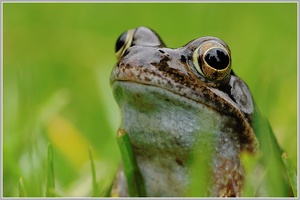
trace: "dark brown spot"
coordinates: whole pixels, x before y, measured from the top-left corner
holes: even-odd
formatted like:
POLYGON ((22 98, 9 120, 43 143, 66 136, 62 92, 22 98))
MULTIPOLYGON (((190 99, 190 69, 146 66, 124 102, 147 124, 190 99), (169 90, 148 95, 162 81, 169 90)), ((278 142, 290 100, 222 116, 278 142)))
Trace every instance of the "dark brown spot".
POLYGON ((177 158, 175 160, 177 163, 178 164, 181 166, 183 166, 183 161, 181 159, 177 158))

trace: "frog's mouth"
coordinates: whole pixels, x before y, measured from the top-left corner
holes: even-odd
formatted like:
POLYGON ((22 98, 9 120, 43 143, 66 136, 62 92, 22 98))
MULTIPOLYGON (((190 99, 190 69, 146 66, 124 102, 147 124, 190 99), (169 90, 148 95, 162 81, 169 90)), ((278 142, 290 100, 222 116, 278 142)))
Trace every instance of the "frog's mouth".
MULTIPOLYGON (((112 72, 110 80, 112 86, 115 81, 124 81, 133 82, 145 85, 158 87, 164 90, 167 90, 173 93, 183 97, 192 100, 216 110, 219 112, 229 115, 233 115, 240 111, 234 101, 226 94, 213 88, 204 86, 204 83, 196 83, 191 80, 187 79, 183 80, 180 79, 174 80, 174 77, 168 77, 168 74, 154 74, 149 70, 145 67, 135 68, 134 67, 130 68, 126 66, 116 66, 112 72)), ((242 113, 238 113, 242 115, 242 113)))
MULTIPOLYGON (((193 116, 199 116, 203 110, 211 110, 211 112, 225 117, 228 116, 231 120, 238 119, 238 125, 235 129, 239 136, 241 143, 241 148, 250 152, 255 152, 258 148, 258 142, 252 129, 251 125, 240 116, 236 117, 237 113, 235 115, 222 112, 207 104, 189 97, 189 96, 180 94, 168 89, 163 88, 156 85, 142 82, 138 82, 130 80, 121 80, 115 79, 111 84, 113 90, 114 96, 121 110, 128 105, 135 110, 139 110, 139 112, 147 113, 156 112, 161 109, 165 110, 167 113, 168 109, 170 110, 179 110, 183 112, 178 112, 178 116, 185 112, 197 112, 198 114, 193 116)), ((203 120, 210 119, 207 115, 203 120)))
POLYGON ((111 74, 110 81, 111 85, 116 81, 127 81, 134 82, 139 84, 155 86, 174 93, 181 96, 197 102, 212 108, 226 115, 231 115, 235 116, 239 118, 247 118, 245 114, 237 104, 230 96, 230 95, 216 88, 210 87, 200 79, 191 75, 188 75, 179 71, 170 70, 167 66, 163 66, 164 70, 159 68, 158 64, 154 63, 147 63, 142 66, 134 67, 138 64, 134 63, 131 65, 122 62, 118 62, 115 66, 111 74))

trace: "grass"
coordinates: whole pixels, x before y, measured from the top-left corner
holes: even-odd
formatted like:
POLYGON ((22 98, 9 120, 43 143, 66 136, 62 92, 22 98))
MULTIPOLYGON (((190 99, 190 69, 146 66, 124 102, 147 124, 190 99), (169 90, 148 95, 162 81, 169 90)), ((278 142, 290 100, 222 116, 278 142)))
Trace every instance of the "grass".
POLYGON ((53 158, 53 152, 52 148, 50 144, 48 144, 48 149, 47 154, 48 152, 47 159, 47 178, 46 193, 46 197, 55 197, 55 180, 53 158))
POLYGON ((95 197, 99 197, 100 196, 100 192, 99 187, 97 182, 96 173, 95 165, 91 150, 90 148, 89 150, 89 155, 91 163, 91 167, 92 181, 93 191, 93 195, 91 196, 95 197))
POLYGON ((114 43, 122 31, 142 25, 148 26, 155 30, 170 47, 178 47, 199 36, 210 35, 219 37, 228 43, 231 49, 233 61, 233 69, 248 85, 261 112, 269 120, 279 144, 288 155, 292 164, 297 166, 297 18, 297 5, 293 3, 154 3, 147 4, 104 3, 3 3, 3 147, 3 193, 3 197, 16 197, 24 191, 26 196, 33 197, 45 196, 47 181, 47 144, 51 143, 53 151, 55 175, 55 191, 63 196, 93 196, 93 178, 104 191, 110 187, 120 159, 116 138, 117 129, 120 123, 119 112, 111 92, 109 81, 110 72, 116 60, 114 53, 114 43), (93 150, 94 167, 97 177, 92 176, 88 148, 93 150))
POLYGON ((287 169, 287 172, 289 180, 293 193, 293 194, 296 198, 298 195, 297 177, 297 170, 291 161, 288 157, 289 156, 285 153, 282 154, 282 159, 286 169, 287 169))
POLYGON ((23 179, 24 178, 20 177, 19 182, 19 197, 25 197, 24 184, 23 179))
POLYGON ((144 181, 139 168, 132 148, 129 136, 128 135, 124 130, 120 129, 118 130, 117 139, 118 144, 121 154, 124 172, 125 173, 128 187, 128 193, 130 197, 145 197, 146 195, 145 187, 144 185, 144 181))

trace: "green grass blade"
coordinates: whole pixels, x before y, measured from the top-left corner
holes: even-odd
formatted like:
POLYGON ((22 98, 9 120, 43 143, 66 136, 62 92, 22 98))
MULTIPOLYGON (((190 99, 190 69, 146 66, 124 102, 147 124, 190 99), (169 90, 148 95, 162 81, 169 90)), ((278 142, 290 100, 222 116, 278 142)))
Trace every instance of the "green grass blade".
POLYGON ((123 130, 119 129, 117 136, 117 140, 118 144, 120 150, 123 163, 123 166, 127 181, 129 195, 133 197, 139 197, 146 196, 145 186, 144 185, 144 181, 137 163, 128 134, 123 130))
POLYGON ((109 186, 105 192, 104 190, 103 197, 111 197, 111 192, 114 184, 113 180, 109 186))
POLYGON ((46 193, 46 197, 54 197, 56 196, 55 189, 55 179, 54 172, 53 155, 53 151, 51 146, 49 142, 48 147, 48 149, 47 154, 48 152, 47 159, 47 178, 46 193))
POLYGON ((262 164, 262 168, 264 175, 262 182, 258 188, 258 192, 256 195, 260 196, 260 195, 272 197, 285 197, 290 196, 289 192, 291 187, 287 180, 288 178, 286 170, 281 157, 283 151, 279 145, 271 127, 267 119, 261 115, 257 107, 255 105, 255 110, 253 119, 253 125, 260 147, 260 151, 262 155, 260 162, 262 164))
POLYGON ((260 185, 261 182, 263 178, 264 174, 257 171, 257 166, 256 166, 259 161, 260 157, 259 153, 255 155, 248 152, 243 152, 241 155, 241 160, 243 164, 244 168, 245 175, 244 182, 242 197, 255 197, 258 185, 260 185))
POLYGON ((19 183, 19 197, 25 197, 25 193, 24 186, 23 178, 21 177, 20 176, 19 183))
POLYGON ((297 197, 297 172, 295 167, 292 163, 290 159, 288 157, 286 153, 283 153, 282 155, 282 159, 286 169, 290 183, 294 196, 295 197, 297 197))
POLYGON ((89 155, 91 163, 92 180, 93 192, 93 197, 100 197, 100 191, 97 183, 95 166, 91 150, 91 148, 89 148, 89 155))
POLYGON ((189 168, 190 184, 189 188, 188 188, 186 196, 193 197, 208 197, 210 193, 209 188, 213 187, 212 186, 211 177, 213 173, 210 163, 212 162, 215 155, 215 149, 213 145, 211 145, 213 140, 214 140, 214 136, 212 134, 208 133, 207 133, 205 138, 201 138, 202 142, 200 143, 196 143, 193 148, 193 150, 189 156, 189 160, 187 164, 189 168))

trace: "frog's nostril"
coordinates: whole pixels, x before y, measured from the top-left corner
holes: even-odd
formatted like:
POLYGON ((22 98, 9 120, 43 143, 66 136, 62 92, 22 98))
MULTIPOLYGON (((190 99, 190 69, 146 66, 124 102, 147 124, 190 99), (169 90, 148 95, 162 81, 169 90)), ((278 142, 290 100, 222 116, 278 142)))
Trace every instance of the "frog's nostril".
POLYGON ((159 50, 159 51, 162 55, 163 58, 170 57, 170 55, 166 52, 160 49, 159 50))

